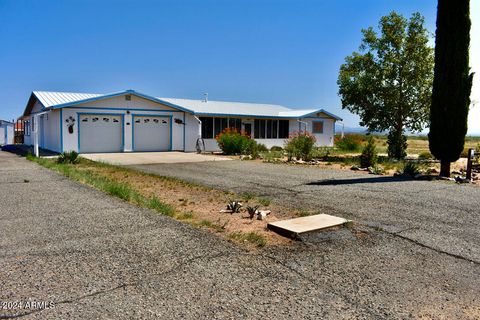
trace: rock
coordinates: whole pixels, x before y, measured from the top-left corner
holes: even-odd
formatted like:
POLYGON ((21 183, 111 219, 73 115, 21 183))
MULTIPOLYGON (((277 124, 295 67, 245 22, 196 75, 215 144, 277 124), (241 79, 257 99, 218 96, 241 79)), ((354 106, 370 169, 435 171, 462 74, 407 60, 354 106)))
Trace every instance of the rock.
POLYGON ((451 181, 455 181, 455 178, 446 177, 438 176, 437 179, 440 180, 451 181))
POLYGON ((432 174, 438 174, 439 172, 435 167, 431 167, 426 170, 432 174))
POLYGON ((456 176, 454 180, 458 183, 471 183, 471 180, 461 176, 456 176))
POLYGON ((265 220, 266 218, 271 212, 270 210, 261 210, 257 212, 257 219, 260 220, 265 220))
POLYGON ((354 165, 350 168, 350 169, 354 171, 357 171, 361 169, 357 166, 355 165, 354 165))
POLYGON ((451 174, 456 175, 461 175, 462 174, 461 171, 455 170, 454 169, 451 173, 451 174))

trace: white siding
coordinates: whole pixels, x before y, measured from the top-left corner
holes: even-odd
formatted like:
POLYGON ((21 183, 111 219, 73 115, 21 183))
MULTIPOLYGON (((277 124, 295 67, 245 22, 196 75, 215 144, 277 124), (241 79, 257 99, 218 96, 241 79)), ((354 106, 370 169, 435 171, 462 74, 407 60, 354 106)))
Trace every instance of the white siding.
MULTIPOLYGON (((301 122, 295 119, 290 119, 289 124, 289 133, 292 134, 299 131, 305 131, 305 122, 307 127, 307 131, 310 132, 312 131, 312 121, 324 121, 324 127, 323 134, 314 134, 316 141, 316 146, 333 146, 334 142, 334 128, 335 120, 328 118, 315 118, 310 118, 300 119, 301 122)), ((259 143, 264 144, 268 148, 276 146, 284 147, 284 143, 286 139, 254 139, 259 143)), ((205 145, 206 146, 205 151, 220 151, 215 139, 204 139, 205 145)), ((252 132, 254 131, 253 124, 252 126, 252 132)), ((187 151, 195 151, 193 149, 187 151)))
POLYGON ((128 152, 132 151, 132 115, 159 115, 172 117, 172 150, 184 151, 184 141, 183 137, 184 131, 184 125, 180 123, 176 123, 175 119, 183 120, 184 116, 184 112, 146 99, 136 97, 132 95, 130 101, 125 100, 125 96, 121 96, 108 99, 91 102, 76 106, 73 108, 63 108, 63 137, 64 151, 69 151, 71 150, 78 151, 78 113, 99 113, 124 115, 124 151, 128 152), (71 117, 76 120, 73 133, 68 133, 68 125, 65 121, 71 117))
MULTIPOLYGON (((43 115, 43 135, 43 140, 40 145, 42 148, 54 151, 59 152, 61 151, 60 140, 60 110, 53 110, 43 115)), ((40 131, 42 128, 39 127, 40 131)))

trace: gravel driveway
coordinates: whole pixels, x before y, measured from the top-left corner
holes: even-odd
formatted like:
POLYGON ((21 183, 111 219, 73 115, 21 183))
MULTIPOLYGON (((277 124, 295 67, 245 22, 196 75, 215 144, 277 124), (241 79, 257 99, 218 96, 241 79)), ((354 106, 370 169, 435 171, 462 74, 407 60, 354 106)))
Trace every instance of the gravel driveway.
MULTIPOLYGON (((276 248, 250 253, 211 234, 188 226, 148 210, 138 208, 72 181, 13 155, 0 152, 0 302, 20 302, 23 308, 0 310, 0 318, 16 317, 46 319, 206 319, 275 319, 406 318, 419 317, 474 318, 479 316, 480 268, 478 263, 433 250, 396 235, 361 226, 357 229, 323 233, 287 248, 276 248), (24 301, 52 302, 53 308, 41 310, 25 307, 24 301)), ((282 196, 290 197, 292 186, 283 183, 282 196)), ((182 167, 166 165, 172 174, 180 172, 182 167)), ((240 188, 245 178, 236 181, 232 188, 240 188)), ((319 186, 303 186, 298 179, 299 187, 308 190, 319 186)), ((208 175, 205 171, 197 176, 207 180, 208 175)), ((299 191, 295 201, 304 201, 299 191)), ((210 181, 220 181, 215 174, 210 181)), ((240 167, 245 164, 229 161, 240 167)), ((215 170, 207 165, 203 170, 215 170)), ((222 173, 230 172, 227 166, 222 173)))

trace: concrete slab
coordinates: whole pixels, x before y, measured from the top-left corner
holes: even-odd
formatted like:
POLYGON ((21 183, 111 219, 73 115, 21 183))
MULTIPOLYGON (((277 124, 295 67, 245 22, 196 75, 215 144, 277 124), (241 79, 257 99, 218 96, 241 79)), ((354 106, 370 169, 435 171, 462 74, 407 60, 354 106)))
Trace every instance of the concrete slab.
POLYGON ((143 164, 180 163, 205 162, 210 161, 227 161, 233 159, 223 156, 209 155, 193 153, 177 152, 136 152, 132 153, 105 153, 85 154, 81 154, 82 157, 89 159, 93 161, 103 162, 116 165, 139 165, 143 164))
POLYGON ((271 230, 283 235, 291 236, 300 235, 300 234, 319 230, 340 225, 342 225, 350 220, 326 214, 319 214, 310 216, 291 219, 279 221, 268 223, 267 227, 271 230))

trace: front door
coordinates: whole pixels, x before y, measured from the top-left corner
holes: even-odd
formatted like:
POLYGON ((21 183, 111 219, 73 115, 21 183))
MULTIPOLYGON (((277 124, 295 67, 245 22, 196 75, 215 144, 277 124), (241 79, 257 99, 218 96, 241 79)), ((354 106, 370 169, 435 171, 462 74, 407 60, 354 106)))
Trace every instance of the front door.
POLYGON ((244 123, 244 128, 245 134, 249 136, 250 137, 251 137, 252 131, 252 124, 250 123, 244 123))

